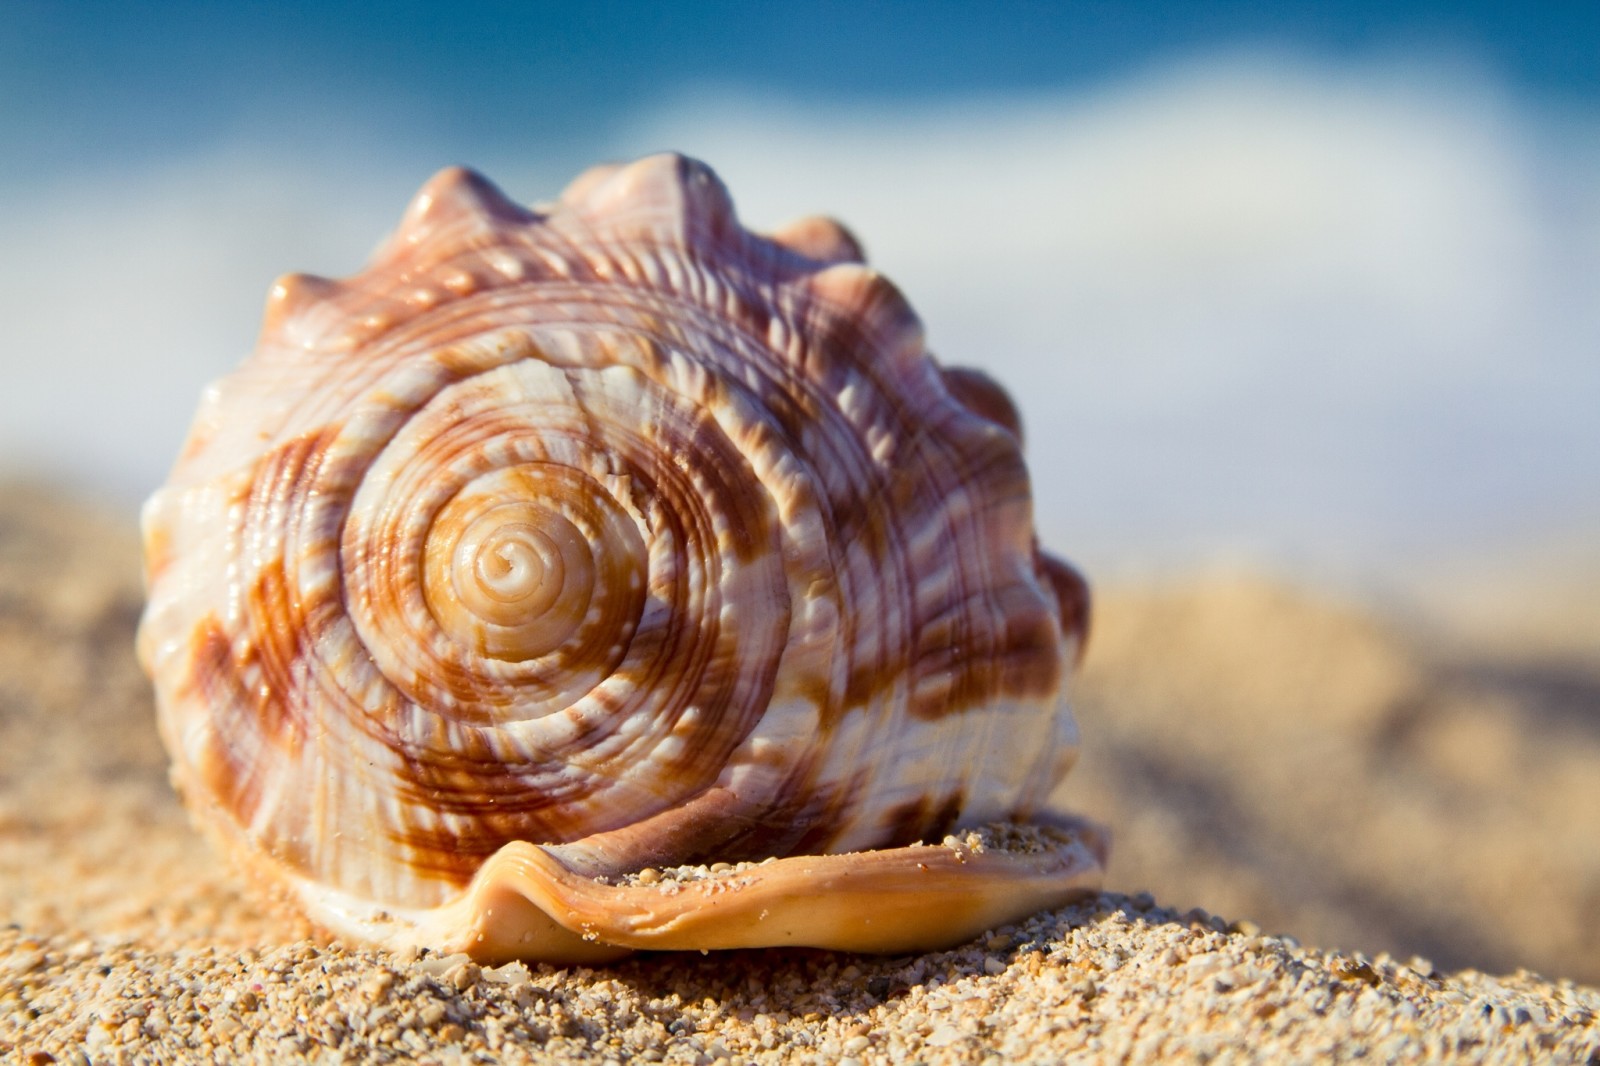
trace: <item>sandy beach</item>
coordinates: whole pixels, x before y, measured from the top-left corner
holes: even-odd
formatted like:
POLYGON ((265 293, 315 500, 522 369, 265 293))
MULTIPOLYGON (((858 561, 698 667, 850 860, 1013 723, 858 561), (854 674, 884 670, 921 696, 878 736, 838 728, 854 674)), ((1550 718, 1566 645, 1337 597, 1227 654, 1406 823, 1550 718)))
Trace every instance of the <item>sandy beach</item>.
POLYGON ((1600 1062, 1600 832, 1600 649, 1571 635, 1592 620, 1583 574, 1569 575, 1567 597, 1497 628, 1485 599, 1450 627, 1245 574, 1216 572, 1099 589, 1095 630, 1078 691, 1085 752, 1062 797, 1116 833, 1107 893, 940 953, 881 958, 802 951, 639 957, 603 969, 481 968, 462 957, 394 956, 307 940, 309 930, 265 918, 197 835, 168 787, 149 692, 130 647, 142 599, 132 521, 13 484, 0 492, 0 1057, 27 1063, 230 1061, 531 1062, 571 1059, 689 1062, 1337 1061, 1600 1062))

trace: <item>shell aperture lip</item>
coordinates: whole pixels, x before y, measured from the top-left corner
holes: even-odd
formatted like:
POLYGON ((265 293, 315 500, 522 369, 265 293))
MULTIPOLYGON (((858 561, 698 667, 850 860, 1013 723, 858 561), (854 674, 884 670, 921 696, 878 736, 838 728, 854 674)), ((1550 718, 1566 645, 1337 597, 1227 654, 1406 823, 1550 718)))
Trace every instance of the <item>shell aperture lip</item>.
MULTIPOLYGON (((701 950, 764 947, 807 947, 878 953, 925 951, 955 946, 992 927, 1098 891, 1108 843, 1098 828, 1076 821, 1033 832, 1026 848, 975 848, 958 837, 935 844, 820 856, 793 856, 682 879, 657 876, 611 884, 568 869, 555 852, 524 843, 509 844, 484 867, 458 903, 431 914, 426 940, 445 951, 460 950, 489 963, 532 955, 557 964, 605 962, 633 950, 701 950)), ((415 942, 410 928, 395 931, 395 947, 415 942)))
POLYGON ((796 930, 808 891, 833 899, 827 945, 898 951, 935 931, 888 939, 846 919, 901 883, 1015 916, 1094 883, 1104 853, 1067 834, 1053 859, 950 861, 948 875, 903 881, 897 852, 960 827, 1041 818, 1076 752, 1077 731, 1063 694, 1088 624, 1083 580, 1037 546, 1016 408, 992 379, 934 363, 915 312, 836 222, 808 219, 765 237, 743 229, 718 178, 700 163, 666 154, 586 173, 555 202, 526 211, 474 173, 453 167, 428 184, 369 266, 348 280, 287 276, 275 287, 257 352, 209 391, 171 479, 145 510, 150 602, 140 632, 141 658, 156 684, 162 732, 196 821, 241 865, 338 935, 395 943, 472 933, 502 947, 523 935, 462 909, 488 898, 550 935, 526 941, 528 957, 553 957, 562 935, 623 948, 724 946, 691 912, 661 920, 684 935, 640 944, 623 917, 645 897, 580 885, 653 866, 773 860, 738 896, 794 917, 751 928, 796 930))

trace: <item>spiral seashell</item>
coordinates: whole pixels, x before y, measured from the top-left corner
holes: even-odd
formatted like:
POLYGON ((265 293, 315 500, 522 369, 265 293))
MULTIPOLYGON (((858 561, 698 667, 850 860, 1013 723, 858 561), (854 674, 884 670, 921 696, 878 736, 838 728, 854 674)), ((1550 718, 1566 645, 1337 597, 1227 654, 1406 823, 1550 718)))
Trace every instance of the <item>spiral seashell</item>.
POLYGON ((342 281, 291 274, 273 287, 257 352, 207 392, 172 476, 144 510, 149 596, 138 648, 156 687, 173 779, 201 826, 272 895, 340 937, 501 957, 592 960, 639 949, 797 944, 893 951, 951 943, 1097 884, 1104 845, 1047 809, 1048 795, 1076 757, 1076 726, 1061 694, 1087 624, 1085 586, 1068 567, 1037 550, 1016 412, 1001 388, 977 371, 941 369, 925 351, 917 317, 838 224, 813 218, 761 238, 741 228, 723 186, 703 164, 666 154, 585 173, 553 204, 526 211, 471 171, 448 169, 427 184, 366 270, 342 281), (957 827, 1034 819, 1053 824, 1027 849, 919 846, 957 827), (721 878, 653 885, 628 874, 703 863, 755 863, 721 878))

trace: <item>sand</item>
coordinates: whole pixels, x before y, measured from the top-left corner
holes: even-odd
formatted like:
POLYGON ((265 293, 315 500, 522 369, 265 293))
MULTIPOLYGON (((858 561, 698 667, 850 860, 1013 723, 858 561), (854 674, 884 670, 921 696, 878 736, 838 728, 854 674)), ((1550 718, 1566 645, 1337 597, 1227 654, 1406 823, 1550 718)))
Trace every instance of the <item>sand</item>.
POLYGON ((603 969, 481 968, 461 957, 397 956, 314 943, 303 929, 264 918, 192 830, 168 788, 148 691, 130 650, 141 598, 132 523, 37 492, 0 485, 0 907, 0 1056, 21 1062, 350 1061, 986 1062, 1054 1061, 1544 1060, 1600 1063, 1600 991, 1578 981, 1600 981, 1600 836, 1584 813, 1600 810, 1600 669, 1586 643, 1528 637, 1511 648, 1442 633, 1258 578, 1227 574, 1100 590, 1096 634, 1079 691, 1086 752, 1064 794, 1117 832, 1109 892, 941 953, 883 958, 803 951, 638 957, 603 969))
POLYGON ((1128 891, 1151 891, 1165 902, 1249 918, 1321 946, 1424 955, 1443 968, 1532 969, 1600 983, 1600 618, 1594 619, 1587 648, 1547 654, 1529 643, 1470 644, 1345 603, 1257 578, 1215 575, 1155 587, 1107 589, 1079 693, 1086 751, 1063 791, 1071 805, 1113 825, 1118 836, 1109 885, 1128 891))

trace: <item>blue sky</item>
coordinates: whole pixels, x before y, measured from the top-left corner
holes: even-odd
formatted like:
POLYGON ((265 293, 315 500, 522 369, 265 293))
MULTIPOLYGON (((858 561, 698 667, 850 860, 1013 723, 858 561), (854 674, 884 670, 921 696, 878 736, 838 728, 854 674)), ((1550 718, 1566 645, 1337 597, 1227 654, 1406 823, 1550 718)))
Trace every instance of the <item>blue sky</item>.
POLYGON ((352 273, 431 172, 456 161, 478 166, 522 200, 547 199, 588 163, 673 148, 703 157, 723 175, 747 224, 763 229, 812 212, 841 216, 920 311, 941 358, 986 367, 1018 392, 1028 424, 1043 534, 1095 570, 1224 558, 1321 570, 1398 572, 1418 561, 1553 537, 1600 556, 1600 82, 1600 4, 1377 3, 939 4, 470 5, 464 14, 433 5, 34 3, 0 4, 0 342, 9 382, 0 393, 0 467, 52 473, 129 509, 161 480, 203 386, 251 348, 267 286, 287 270, 352 273))
POLYGON ((1600 7, 1593 3, 1345 2, 975 3, 834 1, 819 3, 397 3, 358 5, 314 2, 228 3, 50 2, 8 0, 0 19, 0 135, 6 169, 14 173, 75 167, 107 157, 136 159, 262 130, 313 150, 336 151, 306 117, 331 107, 375 141, 416 142, 469 156, 514 139, 573 146, 686 85, 717 84, 799 100, 880 103, 1080 89, 1210 50, 1273 49, 1331 62, 1405 58, 1474 67, 1524 93, 1554 104, 1592 103, 1600 94, 1600 7))

